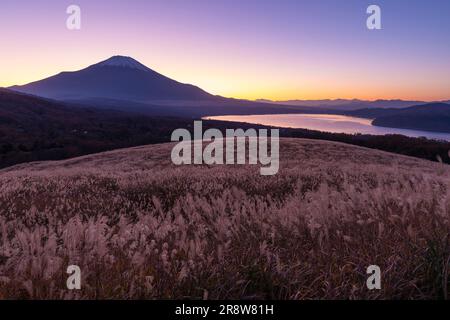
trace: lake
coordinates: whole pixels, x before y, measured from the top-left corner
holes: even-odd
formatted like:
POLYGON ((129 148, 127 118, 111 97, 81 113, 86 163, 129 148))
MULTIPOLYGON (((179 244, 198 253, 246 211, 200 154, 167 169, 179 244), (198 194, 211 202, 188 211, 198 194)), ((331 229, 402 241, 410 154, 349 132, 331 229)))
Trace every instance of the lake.
POLYGON ((301 128, 326 132, 354 134, 358 133, 376 135, 399 134, 411 137, 425 137, 431 139, 450 141, 450 133, 431 132, 416 130, 389 128, 373 126, 371 119, 366 119, 340 115, 322 114, 272 114, 270 115, 242 115, 205 117, 204 119, 227 121, 241 122, 288 128, 301 128))

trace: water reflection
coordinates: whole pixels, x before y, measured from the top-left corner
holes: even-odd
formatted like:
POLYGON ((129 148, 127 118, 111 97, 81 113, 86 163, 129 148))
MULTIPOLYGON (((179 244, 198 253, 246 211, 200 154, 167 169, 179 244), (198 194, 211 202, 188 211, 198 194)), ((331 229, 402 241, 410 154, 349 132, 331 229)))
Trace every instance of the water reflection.
POLYGON ((445 140, 450 141, 450 133, 430 132, 415 130, 388 128, 373 126, 371 121, 373 120, 340 115, 320 114, 275 114, 273 115, 253 115, 219 116, 207 117, 204 119, 227 121, 242 122, 288 128, 302 128, 335 133, 339 133, 356 134, 356 133, 377 135, 394 134, 399 134, 412 137, 426 137, 430 139, 445 140))

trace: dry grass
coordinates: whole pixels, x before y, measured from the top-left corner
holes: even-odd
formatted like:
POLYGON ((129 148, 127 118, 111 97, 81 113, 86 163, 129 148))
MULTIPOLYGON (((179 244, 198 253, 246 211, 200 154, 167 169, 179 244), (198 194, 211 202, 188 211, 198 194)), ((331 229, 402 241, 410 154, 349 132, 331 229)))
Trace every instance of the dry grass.
POLYGON ((261 177, 257 166, 195 166, 175 167, 170 164, 171 145, 150 146, 117 151, 60 162, 35 163, 0 171, 0 298, 66 299, 73 298, 120 298, 198 298, 219 299, 239 298, 310 299, 431 299, 448 298, 450 245, 450 169, 443 165, 342 144, 307 140, 284 139, 281 143, 280 171, 276 176, 261 177), (83 271, 82 291, 67 291, 65 268, 70 264, 78 264, 83 271), (383 271, 382 290, 369 291, 366 287, 366 266, 378 264, 383 271))

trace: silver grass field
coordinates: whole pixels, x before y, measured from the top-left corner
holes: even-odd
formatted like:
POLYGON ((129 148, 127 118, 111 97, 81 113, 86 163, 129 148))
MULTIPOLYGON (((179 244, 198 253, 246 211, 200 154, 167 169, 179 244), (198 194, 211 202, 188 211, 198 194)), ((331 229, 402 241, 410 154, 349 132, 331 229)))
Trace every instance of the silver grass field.
POLYGON ((258 165, 174 166, 170 160, 171 143, 113 151, 62 161, 25 164, 0 171, 0 299, 176 299, 443 299, 448 298, 450 247, 450 169, 446 165, 338 143, 297 139, 280 139, 280 172, 273 176, 260 176, 258 165), (82 273, 82 290, 69 291, 66 287, 67 265, 80 265, 82 273), (368 290, 366 268, 374 263, 382 269, 382 290, 368 290))

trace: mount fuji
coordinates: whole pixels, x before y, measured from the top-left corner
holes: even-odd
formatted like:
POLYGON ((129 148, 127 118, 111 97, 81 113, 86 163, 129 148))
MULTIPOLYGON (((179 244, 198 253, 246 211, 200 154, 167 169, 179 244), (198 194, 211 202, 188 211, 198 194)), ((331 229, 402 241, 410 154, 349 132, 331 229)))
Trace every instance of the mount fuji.
POLYGON ((24 85, 10 87, 9 89, 24 93, 60 100, 78 100, 99 98, 140 102, 163 101, 216 101, 222 98, 212 95, 195 86, 178 82, 156 72, 130 57, 122 56, 114 56, 106 60, 78 71, 70 72, 63 72, 51 77, 24 85))

